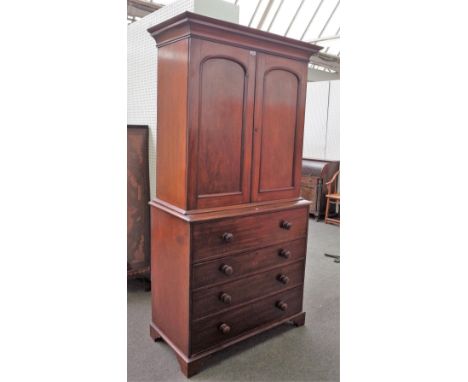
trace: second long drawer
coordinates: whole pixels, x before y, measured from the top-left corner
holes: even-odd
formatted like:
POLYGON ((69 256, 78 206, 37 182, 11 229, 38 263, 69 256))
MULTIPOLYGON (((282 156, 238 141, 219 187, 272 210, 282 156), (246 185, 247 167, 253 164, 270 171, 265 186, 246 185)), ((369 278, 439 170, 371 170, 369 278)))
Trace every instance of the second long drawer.
POLYGON ((249 301, 268 294, 277 292, 290 287, 301 285, 304 279, 304 259, 290 264, 275 268, 271 270, 209 288, 204 288, 192 293, 193 318, 196 319, 249 301))
POLYGON ((192 287, 194 289, 233 280, 274 266, 286 265, 291 262, 305 257, 306 253, 306 238, 279 244, 256 250, 229 256, 194 265, 192 278, 193 282, 192 287), (229 266, 228 273, 223 266, 229 266))

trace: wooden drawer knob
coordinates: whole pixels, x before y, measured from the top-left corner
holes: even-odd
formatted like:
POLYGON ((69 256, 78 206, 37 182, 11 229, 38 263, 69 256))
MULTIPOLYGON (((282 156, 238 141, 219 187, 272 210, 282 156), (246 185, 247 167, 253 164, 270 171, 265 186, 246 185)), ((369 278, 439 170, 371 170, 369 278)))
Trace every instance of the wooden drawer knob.
POLYGON ((279 256, 283 257, 287 259, 291 256, 291 252, 288 250, 280 249, 279 254, 279 256))
POLYGON ((288 307, 288 304, 284 301, 279 301, 276 303, 276 307, 283 311, 286 311, 288 307))
POLYGON ((224 292, 222 292, 219 296, 219 298, 222 302, 226 304, 230 304, 231 302, 231 296, 228 294, 224 292))
POLYGON ((291 229, 292 225, 292 223, 286 220, 282 220, 280 224, 280 227, 287 230, 291 229))
POLYGON ((227 334, 229 333, 231 329, 229 325, 225 323, 221 323, 223 324, 219 325, 218 330, 223 334, 227 334))
POLYGON ((226 232, 222 235, 222 237, 224 242, 227 243, 231 242, 233 240, 234 236, 232 233, 226 232))
POLYGON ((278 281, 282 282, 283 284, 287 284, 289 281, 289 277, 283 274, 281 274, 277 276, 278 281))
POLYGON ((224 274, 228 276, 232 275, 234 270, 233 269, 232 267, 226 264, 222 264, 220 268, 220 271, 224 273, 224 274))

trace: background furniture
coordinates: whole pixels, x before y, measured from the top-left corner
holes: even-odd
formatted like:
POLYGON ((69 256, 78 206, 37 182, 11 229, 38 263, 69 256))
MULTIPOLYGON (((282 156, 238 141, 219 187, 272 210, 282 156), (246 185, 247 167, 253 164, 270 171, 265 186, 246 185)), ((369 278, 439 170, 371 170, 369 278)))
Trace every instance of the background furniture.
POLYGON ((149 181, 148 146, 148 126, 143 126, 128 125, 127 128, 127 275, 129 278, 144 277, 149 278, 150 274, 150 231, 149 208, 148 203, 150 199, 149 181))
POLYGON ((337 190, 338 179, 339 171, 337 171, 334 175, 331 180, 326 183, 326 204, 325 221, 326 225, 327 223, 339 225, 341 220, 334 218, 329 218, 330 208, 330 204, 334 204, 335 207, 339 206, 340 200, 340 194, 337 190))
POLYGON ((301 194, 303 198, 311 201, 309 213, 315 217, 317 221, 321 218, 325 216, 326 198, 326 190, 325 183, 331 179, 335 172, 339 170, 340 161, 330 161, 306 158, 303 158, 302 163, 301 194))
POLYGON ((149 29, 158 44, 157 167, 157 198, 151 202, 152 255, 152 319, 150 331, 152 339, 164 339, 174 350, 182 370, 188 376, 195 374, 207 357, 218 350, 288 321, 303 326, 305 314, 302 310, 302 301, 308 218, 308 202, 300 198, 301 162, 308 61, 311 54, 319 50, 317 46, 242 26, 187 12, 149 29))

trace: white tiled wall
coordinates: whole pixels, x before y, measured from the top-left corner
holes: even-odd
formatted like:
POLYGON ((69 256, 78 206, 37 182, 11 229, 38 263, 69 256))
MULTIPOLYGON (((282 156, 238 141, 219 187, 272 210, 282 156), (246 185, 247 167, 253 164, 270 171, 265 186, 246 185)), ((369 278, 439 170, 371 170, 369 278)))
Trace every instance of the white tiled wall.
POLYGON ((194 0, 180 0, 164 7, 129 25, 127 31, 127 124, 138 125, 148 125, 150 130, 149 139, 149 160, 150 182, 150 192, 151 198, 155 198, 155 182, 156 156, 155 152, 156 144, 156 122, 157 104, 156 100, 157 88, 157 53, 156 42, 147 31, 147 29, 172 17, 183 12, 194 10, 194 0))
POLYGON ((150 130, 149 139, 150 198, 156 197, 156 184, 155 180, 156 162, 156 127, 157 103, 156 99, 157 91, 157 53, 156 42, 147 31, 148 28, 186 11, 198 13, 232 22, 238 22, 239 12, 238 7, 233 4, 217 0, 180 0, 169 4, 139 20, 129 25, 127 31, 127 124, 136 125, 148 125, 150 130))
POLYGON ((307 88, 304 135, 303 157, 317 159, 336 160, 340 160, 340 105, 339 101, 340 93, 340 81, 327 81, 323 82, 309 82, 307 88))

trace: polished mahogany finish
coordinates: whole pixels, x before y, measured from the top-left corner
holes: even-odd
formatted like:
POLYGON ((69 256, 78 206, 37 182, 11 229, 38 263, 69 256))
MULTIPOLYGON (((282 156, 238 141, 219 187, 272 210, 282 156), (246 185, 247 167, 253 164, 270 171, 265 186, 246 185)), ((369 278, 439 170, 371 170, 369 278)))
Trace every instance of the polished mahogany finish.
POLYGON ((299 197, 307 69, 307 63, 311 54, 320 50, 318 46, 186 12, 148 30, 158 43, 158 91, 164 90, 164 95, 158 98, 157 197, 185 211, 263 201, 299 197))
POLYGON ((163 339, 175 352, 183 373, 189 377, 199 371, 207 357, 219 350, 273 327, 289 321, 299 326, 304 324, 302 305, 309 203, 300 198, 301 159, 308 60, 311 54, 320 50, 318 46, 230 23, 186 12, 149 29, 158 46, 157 181, 156 198, 150 203, 152 212, 152 279, 153 285, 151 335, 154 340, 163 339))
POLYGON ((255 251, 244 252, 212 260, 194 264, 192 272, 192 288, 196 289, 208 285, 216 285, 226 281, 226 276, 217 270, 228 261, 231 267, 237 271, 231 276, 229 281, 233 281, 241 277, 248 276, 259 271, 285 265, 297 260, 304 258, 306 249, 306 238, 295 240, 255 250, 255 251), (280 254, 283 253, 288 253, 288 258, 280 254))
POLYGON ((150 212, 148 204, 150 197, 149 181, 148 144, 148 126, 127 125, 127 130, 127 278, 144 277, 149 279, 150 273, 150 220, 149 216, 150 212))
POLYGON ((193 317, 197 318, 212 314, 222 310, 235 308, 238 305, 256 299, 265 295, 265 291, 272 293, 281 291, 288 287, 302 285, 304 274, 304 262, 301 261, 266 271, 244 278, 239 278, 233 281, 227 280, 228 282, 207 288, 193 290, 192 295, 192 309, 193 317), (228 300, 228 306, 220 297, 228 300))
POLYGON ((190 296, 189 277, 191 265, 188 254, 190 250, 190 226, 182 220, 157 208, 151 208, 152 253, 151 277, 152 285, 152 307, 164 307, 164 309, 152 309, 152 322, 157 324, 158 330, 170 338, 174 347, 184 354, 190 354, 189 333, 188 323, 190 316, 190 296))
POLYGON ((253 159, 252 201, 258 201, 284 199, 298 196, 300 192, 302 149, 307 75, 307 67, 301 62, 265 54, 260 54, 257 61, 255 124, 253 159))
POLYGON ((228 218, 217 221, 211 221, 198 224, 194 226, 192 238, 193 238, 192 247, 193 255, 195 260, 207 260, 222 256, 229 253, 244 251, 277 243, 290 241, 306 236, 308 220, 302 209, 292 209, 290 210, 259 215, 234 218, 228 218), (233 233, 234 239, 227 244, 222 237, 225 230, 233 233), (285 221, 289 228, 284 228, 285 221))
POLYGON ((239 308, 226 311, 194 321, 192 325, 192 350, 194 355, 215 345, 221 344, 225 341, 233 337, 246 332, 268 322, 300 312, 302 308, 302 287, 300 286, 243 306, 239 308), (228 333, 220 333, 218 326, 220 322, 229 325, 230 329, 228 333), (283 310, 278 305, 281 301, 287 304, 287 309, 283 310))

